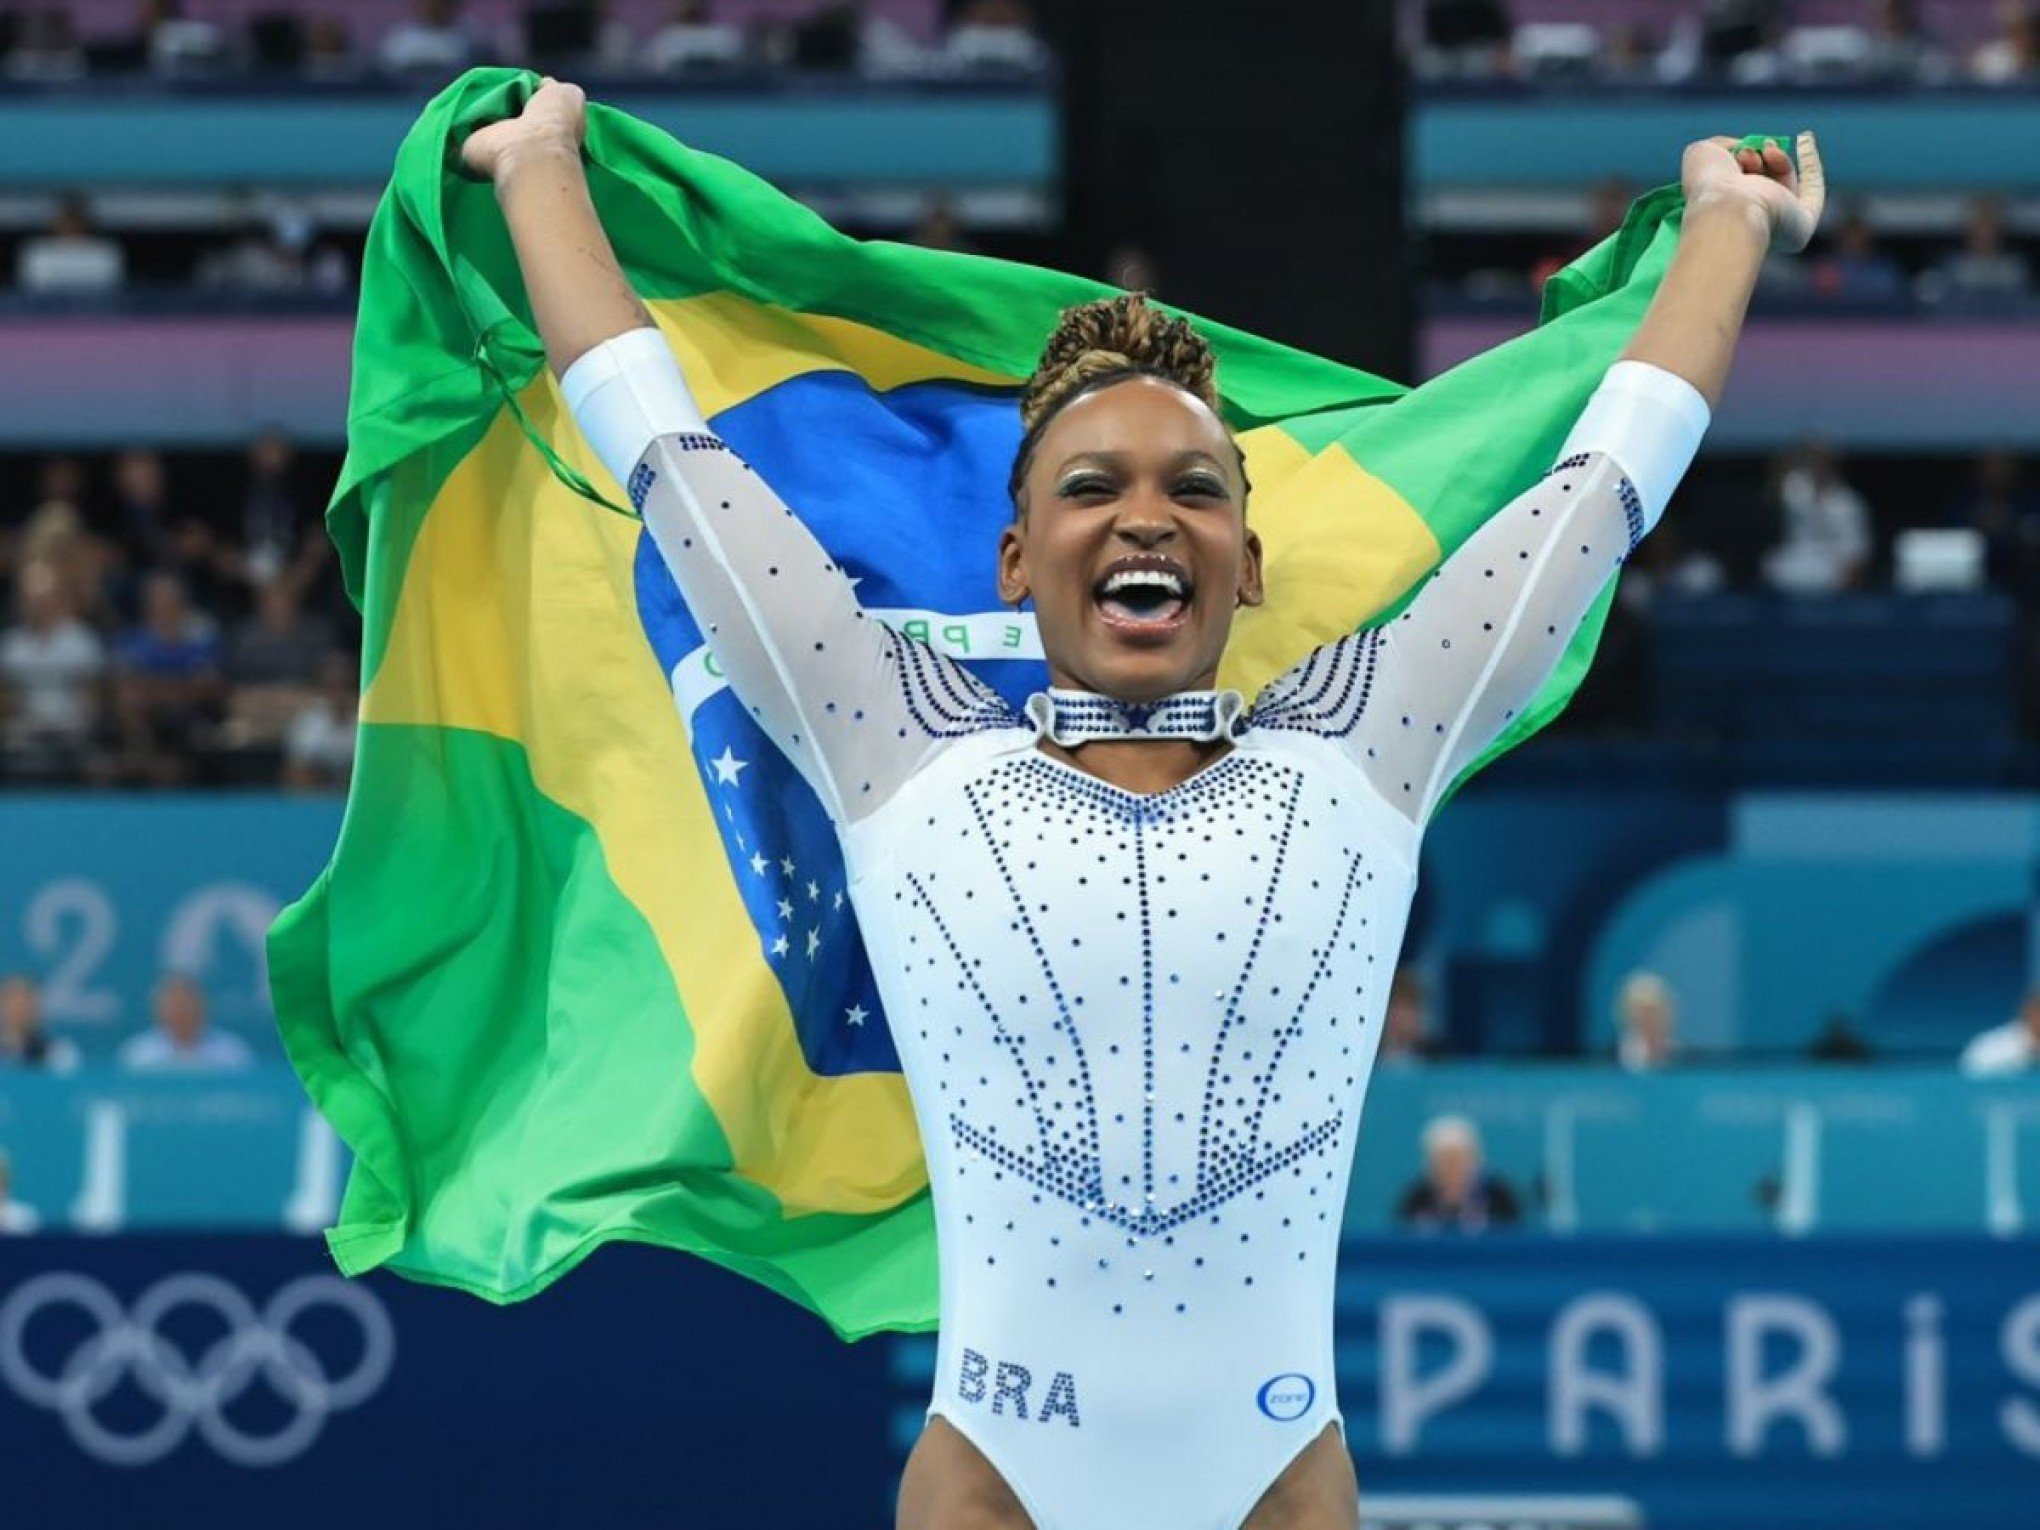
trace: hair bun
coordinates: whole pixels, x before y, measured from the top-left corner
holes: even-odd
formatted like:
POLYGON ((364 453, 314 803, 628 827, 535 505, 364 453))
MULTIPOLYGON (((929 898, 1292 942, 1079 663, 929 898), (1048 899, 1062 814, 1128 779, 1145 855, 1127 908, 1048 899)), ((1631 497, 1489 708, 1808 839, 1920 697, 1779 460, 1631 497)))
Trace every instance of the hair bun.
POLYGON ((1208 343, 1185 321, 1151 306, 1142 293, 1128 293, 1066 308, 1021 396, 1022 430, 1030 432, 1072 394, 1098 376, 1131 371, 1156 376, 1183 388, 1217 412, 1219 403, 1215 382, 1216 358, 1208 343))

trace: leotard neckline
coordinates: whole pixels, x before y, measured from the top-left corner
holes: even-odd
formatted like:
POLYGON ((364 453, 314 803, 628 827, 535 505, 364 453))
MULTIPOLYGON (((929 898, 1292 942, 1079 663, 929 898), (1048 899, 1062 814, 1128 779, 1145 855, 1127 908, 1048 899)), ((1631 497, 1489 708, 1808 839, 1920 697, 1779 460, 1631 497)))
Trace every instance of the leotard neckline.
POLYGON ((1100 739, 1176 739, 1209 740, 1237 738, 1239 721, 1245 709, 1242 693, 1232 689, 1182 691, 1145 702, 1130 702, 1096 692, 1050 687, 1029 697, 1025 713, 1036 727, 1037 735, 1065 748, 1100 739))

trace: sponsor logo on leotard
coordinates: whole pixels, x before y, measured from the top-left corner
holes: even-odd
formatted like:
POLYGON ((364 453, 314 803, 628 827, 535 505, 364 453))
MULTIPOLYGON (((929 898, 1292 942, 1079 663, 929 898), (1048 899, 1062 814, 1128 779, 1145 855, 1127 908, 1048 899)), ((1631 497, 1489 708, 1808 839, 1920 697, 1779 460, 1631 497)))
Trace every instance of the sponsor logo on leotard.
POLYGON ((1257 1406, 1264 1415, 1276 1421, 1292 1421, 1305 1415, 1315 1401, 1315 1383, 1308 1377, 1299 1373, 1284 1373, 1272 1377, 1262 1385, 1257 1394, 1257 1406))
POLYGON ((1024 1421, 1051 1423, 1059 1419, 1072 1428, 1081 1427, 1075 1380, 1070 1372, 1057 1370, 1036 1404, 1030 1406, 1030 1391, 1034 1386, 1034 1373, 1028 1366, 1004 1360, 995 1362, 975 1349, 963 1349, 956 1395, 967 1404, 989 1404, 990 1412, 1024 1421))

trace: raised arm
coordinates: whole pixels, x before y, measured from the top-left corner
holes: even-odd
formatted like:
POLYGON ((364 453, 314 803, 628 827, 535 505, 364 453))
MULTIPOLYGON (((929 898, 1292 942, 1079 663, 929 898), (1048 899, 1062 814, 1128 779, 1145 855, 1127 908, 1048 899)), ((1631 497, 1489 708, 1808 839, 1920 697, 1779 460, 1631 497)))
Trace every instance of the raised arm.
POLYGON ((1550 474, 1486 522, 1448 559, 1395 621, 1322 648, 1281 679, 1264 712, 1272 725, 1304 728, 1342 738, 1388 802, 1421 828, 1460 772, 1503 732, 1546 683, 1584 616, 1635 543, 1654 525, 1692 458, 1721 393, 1761 262, 1769 249, 1796 252, 1809 241, 1824 200, 1824 179, 1812 135, 1801 135, 1802 178, 1780 149, 1736 152, 1734 139, 1712 139, 1690 146, 1682 166, 1687 199, 1678 250, 1638 330, 1577 423, 1550 474))
POLYGON ((866 616, 846 575, 797 517, 707 425, 670 351, 617 261, 590 197, 580 158, 584 100, 578 88, 547 80, 519 117, 481 129, 463 147, 469 167, 493 178, 550 363, 588 443, 629 493, 732 690, 818 793, 833 821, 844 825, 874 811, 949 738, 1007 720, 1005 702, 952 660, 866 616))

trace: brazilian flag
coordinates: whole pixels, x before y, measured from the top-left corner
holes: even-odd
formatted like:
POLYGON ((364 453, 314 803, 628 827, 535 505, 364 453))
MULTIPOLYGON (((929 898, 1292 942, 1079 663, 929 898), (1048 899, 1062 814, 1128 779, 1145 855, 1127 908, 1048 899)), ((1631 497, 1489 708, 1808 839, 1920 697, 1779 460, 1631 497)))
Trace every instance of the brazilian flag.
MULTIPOLYGON (((813 1309, 844 1337, 934 1325, 934 1230, 917 1132, 826 818, 729 691, 639 522, 583 442, 546 366, 494 191, 459 170, 464 135, 523 106, 536 76, 480 69, 433 99, 402 146, 366 246, 344 468, 326 517, 366 629, 357 771, 331 864, 270 935, 272 989, 290 1059, 355 1158, 331 1252, 350 1274, 379 1266, 504 1302, 536 1294, 610 1239, 660 1243, 718 1261, 813 1309)), ((847 238, 758 179, 619 112, 590 106, 585 156, 599 216, 715 429, 799 512, 878 618, 958 657, 1016 702, 1046 681, 1032 618, 999 607, 993 558, 1019 426, 1016 398, 1062 308, 1110 291, 1091 281, 995 260, 847 238)), ((1249 695, 1312 648, 1384 617, 1476 526, 1537 479, 1641 316, 1675 244, 1681 199, 1669 187, 1639 200, 1619 233, 1551 281, 1536 330, 1416 389, 1198 319, 1217 352, 1224 411, 1248 456, 1269 601, 1240 611, 1219 682, 1249 695)), ((1496 748, 1513 746, 1560 710, 1592 655, 1606 594, 1542 696, 1496 748)))

